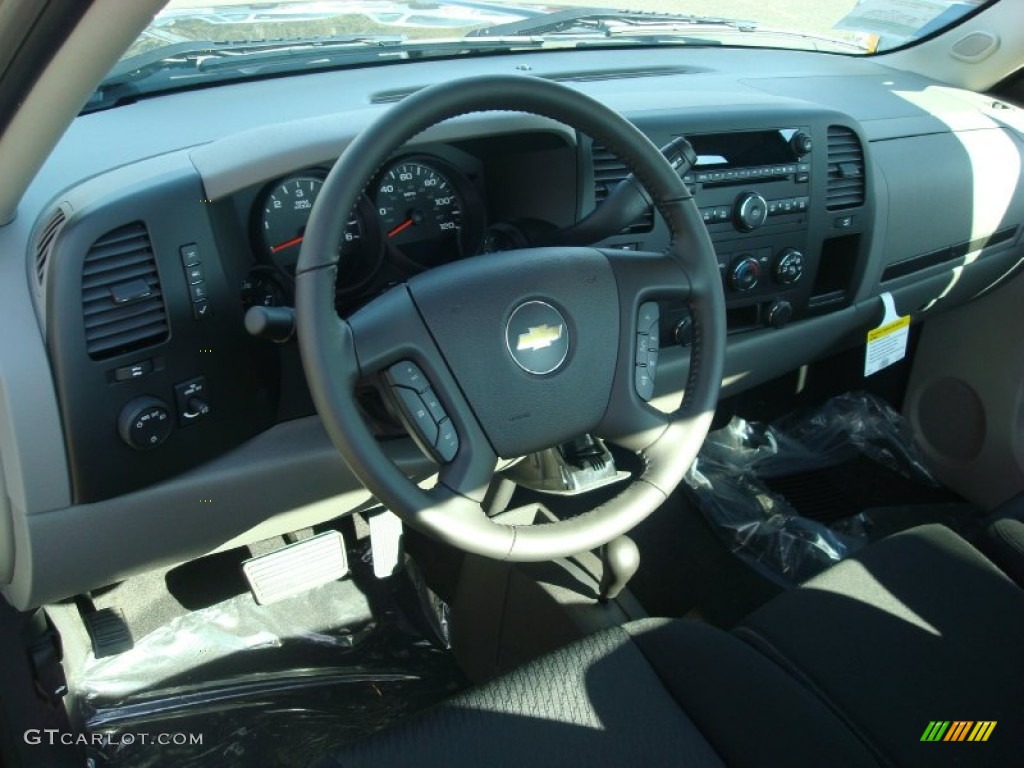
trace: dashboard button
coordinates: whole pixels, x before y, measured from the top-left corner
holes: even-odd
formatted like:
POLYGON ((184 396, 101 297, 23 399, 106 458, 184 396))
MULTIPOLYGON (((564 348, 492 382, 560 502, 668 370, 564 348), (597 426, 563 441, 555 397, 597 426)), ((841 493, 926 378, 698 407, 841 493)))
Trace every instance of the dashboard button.
POLYGON ((204 282, 204 274, 202 265, 198 263, 192 265, 186 266, 185 270, 187 279, 189 284, 196 284, 204 282))
POLYGON ((435 447, 438 455, 442 461, 449 462, 453 460, 458 450, 459 444, 458 436, 454 426, 450 419, 446 419, 438 425, 438 435, 435 447))
POLYGON ((416 432, 422 443, 429 447, 433 447, 437 441, 438 433, 438 427, 425 404, 418 393, 411 389, 403 387, 393 387, 393 391, 411 428, 416 432))
POLYGON ((201 300, 193 302, 193 316, 195 320, 201 320, 212 316, 212 308, 206 300, 201 300))
POLYGON ((192 299, 195 302, 204 301, 208 298, 208 294, 205 282, 200 282, 189 286, 192 299))
POLYGON ((415 363, 408 361, 402 361, 392 366, 388 369, 386 378, 392 386, 406 387, 418 393, 424 392, 430 385, 425 376, 415 363))
POLYGON ((114 379, 119 382, 126 381, 142 377, 153 371, 153 362, 150 360, 145 360, 131 365, 118 368, 114 371, 114 379))
POLYGON ((183 265, 187 267, 200 263, 198 247, 195 243, 180 246, 180 254, 183 265))

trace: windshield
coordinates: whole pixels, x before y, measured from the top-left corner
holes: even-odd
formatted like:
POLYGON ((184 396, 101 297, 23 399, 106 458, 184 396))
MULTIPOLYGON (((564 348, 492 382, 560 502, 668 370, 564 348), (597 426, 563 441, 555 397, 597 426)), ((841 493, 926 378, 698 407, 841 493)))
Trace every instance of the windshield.
POLYGON ((615 0, 604 7, 586 0, 561 0, 557 4, 479 0, 285 0, 270 3, 247 0, 170 0, 101 84, 85 110, 102 109, 150 93, 231 79, 431 57, 470 55, 571 47, 622 46, 744 46, 799 49, 856 55, 871 54, 906 45, 952 25, 987 3, 983 0, 657 0, 615 0))

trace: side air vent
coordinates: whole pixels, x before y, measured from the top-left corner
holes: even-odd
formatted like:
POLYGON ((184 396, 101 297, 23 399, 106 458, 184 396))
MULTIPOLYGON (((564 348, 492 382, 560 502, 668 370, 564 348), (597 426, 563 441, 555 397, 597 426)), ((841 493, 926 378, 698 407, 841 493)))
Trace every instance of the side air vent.
POLYGON ((86 345, 89 356, 94 359, 104 359, 157 344, 169 338, 169 326, 149 234, 143 222, 135 222, 110 232, 97 240, 88 251, 83 264, 82 297, 86 345))
POLYGON ((851 129, 840 126, 830 126, 828 130, 828 175, 826 197, 828 210, 837 210, 862 206, 865 199, 865 167, 863 150, 857 136, 851 129))
MULTIPOLYGON (((604 201, 619 182, 626 178, 629 172, 624 163, 608 149, 595 141, 592 145, 592 159, 594 175, 595 192, 594 199, 595 207, 599 206, 604 201)), ((635 222, 623 230, 621 234, 628 234, 649 232, 653 228, 654 218, 654 210, 650 207, 646 213, 635 222)))
POLYGON ((50 216, 46 223, 40 231, 34 247, 35 263, 35 273, 38 287, 44 286, 48 264, 56 241, 67 220, 66 212, 61 208, 57 208, 50 216))

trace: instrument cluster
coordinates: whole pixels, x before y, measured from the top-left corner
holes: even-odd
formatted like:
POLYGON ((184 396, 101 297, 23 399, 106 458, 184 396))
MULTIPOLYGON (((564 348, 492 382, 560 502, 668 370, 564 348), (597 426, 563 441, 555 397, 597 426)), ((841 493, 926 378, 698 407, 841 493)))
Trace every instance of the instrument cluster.
MULTIPOLYGON (((485 226, 484 206, 475 169, 461 167, 436 155, 410 154, 396 158, 375 177, 353 211, 338 213, 348 218, 339 250, 337 297, 339 312, 351 309, 390 286, 422 271, 478 253, 482 245, 485 226)), ((273 181, 258 194, 252 210, 252 243, 258 262, 242 285, 242 304, 272 306, 290 303, 290 289, 309 217, 327 174, 326 168, 310 168, 273 181)))

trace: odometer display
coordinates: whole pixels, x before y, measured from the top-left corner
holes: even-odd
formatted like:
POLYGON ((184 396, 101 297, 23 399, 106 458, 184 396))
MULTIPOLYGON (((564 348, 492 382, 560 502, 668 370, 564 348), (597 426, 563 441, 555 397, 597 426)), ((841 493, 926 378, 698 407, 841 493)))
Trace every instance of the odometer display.
POLYGON ((422 162, 409 160, 398 162, 383 173, 376 186, 374 201, 382 232, 386 239, 411 259, 425 266, 431 266, 460 257, 460 242, 463 219, 463 201, 447 175, 437 168, 422 162))

